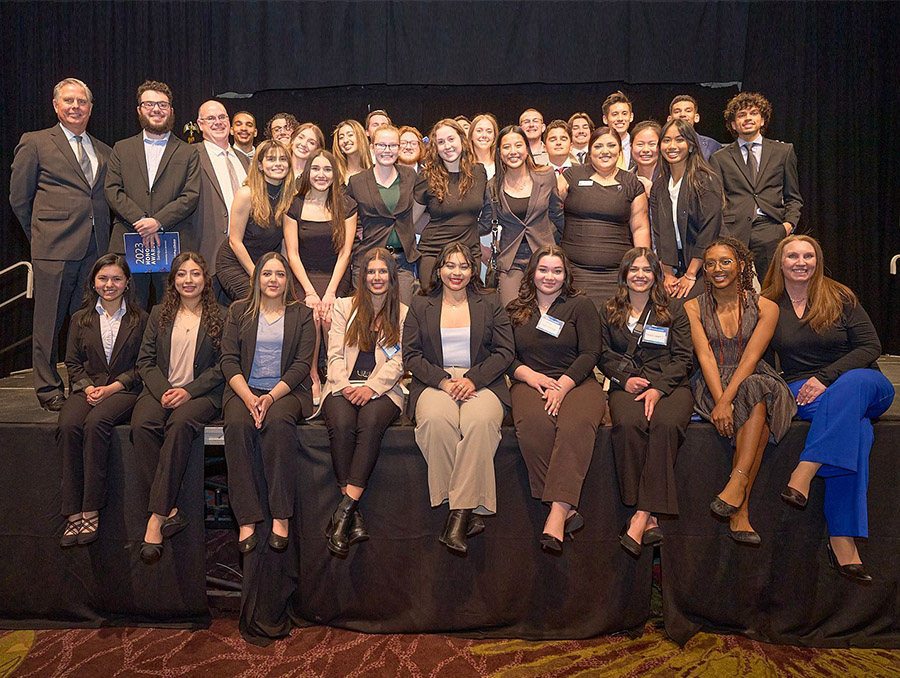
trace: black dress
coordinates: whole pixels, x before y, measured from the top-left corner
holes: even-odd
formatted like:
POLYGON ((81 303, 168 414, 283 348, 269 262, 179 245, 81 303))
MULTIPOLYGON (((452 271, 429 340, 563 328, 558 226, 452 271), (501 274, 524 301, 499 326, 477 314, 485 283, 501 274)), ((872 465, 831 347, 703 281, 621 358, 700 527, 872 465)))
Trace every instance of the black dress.
MULTIPOLYGON (((298 224, 298 245, 299 255, 307 275, 317 294, 321 298, 324 294, 330 282, 339 256, 333 245, 331 222, 326 222, 305 220, 301 218, 305 197, 297 195, 287 213, 298 224)), ((349 263, 336 291, 335 297, 347 296, 350 291, 350 268, 349 263)))
POLYGON ((635 175, 620 169, 616 175, 617 185, 604 186, 590 179, 595 171, 591 164, 569 167, 563 174, 570 187, 564 205, 565 223, 561 245, 573 263, 573 278, 576 287, 583 290, 599 310, 607 299, 615 294, 617 286, 617 271, 624 254, 634 246, 630 227, 631 205, 635 198, 644 194, 643 185, 635 175))
MULTIPOLYGON (((283 229, 274 222, 275 207, 281 187, 266 183, 272 217, 268 227, 262 227, 255 222, 251 214, 248 220, 242 241, 254 265, 267 252, 275 251, 281 252, 283 240, 283 229)), ((250 290, 250 277, 244 269, 231 247, 227 238, 219 248, 216 259, 216 277, 225 292, 232 301, 246 298, 250 290)))

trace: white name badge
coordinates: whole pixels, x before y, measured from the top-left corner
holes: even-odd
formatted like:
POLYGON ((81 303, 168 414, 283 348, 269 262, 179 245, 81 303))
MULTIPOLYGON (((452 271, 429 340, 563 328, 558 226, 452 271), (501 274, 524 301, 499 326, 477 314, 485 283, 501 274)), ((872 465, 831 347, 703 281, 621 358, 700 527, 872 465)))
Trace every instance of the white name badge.
POLYGON ((380 347, 386 356, 388 360, 389 360, 400 351, 400 344, 396 344, 396 345, 389 347, 382 346, 380 347))
POLYGON ((595 183, 591 180, 581 180, 577 183, 579 187, 590 187, 595 183))
POLYGON ((660 326, 646 325, 643 332, 642 338, 642 342, 655 345, 666 346, 668 342, 669 328, 660 326))
POLYGON ((565 323, 564 322, 549 315, 543 315, 535 327, 539 330, 554 337, 558 337, 565 323))

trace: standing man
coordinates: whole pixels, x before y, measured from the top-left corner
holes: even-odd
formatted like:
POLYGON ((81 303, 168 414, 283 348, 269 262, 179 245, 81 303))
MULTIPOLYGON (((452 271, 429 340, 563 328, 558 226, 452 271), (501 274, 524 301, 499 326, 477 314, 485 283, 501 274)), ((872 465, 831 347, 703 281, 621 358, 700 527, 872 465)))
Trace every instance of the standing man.
POLYGON ((290 139, 293 132, 300 124, 296 117, 289 113, 276 113, 268 122, 266 128, 266 137, 280 142, 288 149, 290 145, 290 139))
POLYGON ((548 156, 548 164, 554 171, 558 178, 565 170, 578 161, 571 153, 571 137, 569 125, 565 120, 554 120, 547 126, 545 134, 545 146, 548 156))
MULTIPOLYGON (((128 231, 140 234, 146 246, 159 245, 159 233, 176 231, 180 234, 182 252, 193 248, 191 217, 197 206, 200 187, 200 173, 197 145, 189 145, 171 134, 174 116, 171 90, 164 82, 146 81, 137 88, 137 112, 143 131, 138 135, 119 141, 114 145, 110 158, 105 190, 107 200, 115 215, 109 250, 121 254, 125 253, 124 236, 128 231)), ((155 290, 154 303, 158 302, 165 287, 166 273, 138 273, 131 277, 140 305, 146 306, 150 297, 151 281, 155 290)))
POLYGON ((257 136, 257 131, 255 117, 250 113, 246 111, 240 111, 234 115, 232 122, 232 133, 234 140, 233 148, 238 153, 242 155, 248 160, 252 158, 255 152, 254 141, 257 136))
POLYGON ((210 99, 199 107, 198 122, 204 140, 198 151, 200 167, 200 196, 197 208, 193 216, 193 249, 201 254, 206 261, 211 275, 215 275, 215 261, 219 246, 227 238, 232 202, 235 194, 246 178, 249 163, 245 156, 237 154, 228 142, 231 130, 227 111, 221 103, 210 99))
POLYGON ((799 220, 803 202, 800 194, 796 156, 792 144, 771 140, 761 136, 771 116, 771 104, 760 94, 752 92, 741 92, 729 101, 724 112, 726 126, 737 140, 713 154, 709 163, 722 179, 726 200, 723 218, 724 225, 731 235, 748 245, 753 254, 758 280, 763 281, 779 241, 794 231, 799 220))
POLYGON ((619 159, 618 166, 623 169, 629 169, 632 163, 631 140, 628 130, 634 118, 632 102, 629 97, 619 90, 607 97, 602 106, 603 120, 604 124, 615 130, 619 135, 621 141, 622 153, 619 159))
POLYGON ((583 164, 588 161, 590 154, 588 147, 590 136, 594 128, 594 123, 588 114, 584 112, 576 112, 569 118, 568 123, 571 129, 572 143, 571 153, 577 158, 578 164, 583 164))
POLYGON ((103 195, 103 188, 110 152, 109 146, 85 133, 94 104, 92 94, 86 83, 74 78, 65 78, 54 87, 52 104, 60 123, 50 128, 24 134, 15 150, 10 181, 10 204, 30 243, 34 273, 33 366, 35 392, 44 410, 59 412, 65 401, 64 386, 56 368, 58 357, 58 336, 67 313, 72 314, 79 308, 86 279, 99 253, 106 251, 109 241, 109 210, 103 195))
MULTIPOLYGON (((683 94, 675 96, 670 104, 670 110, 667 118, 667 122, 673 119, 682 119, 688 122, 695 127, 700 122, 700 117, 697 102, 692 96, 683 94)), ((709 161, 712 154, 721 149, 723 145, 714 139, 701 135, 697 133, 701 151, 705 160, 709 161)))
POLYGON ((365 119, 365 128, 366 134, 371 142, 375 131, 378 127, 392 124, 392 122, 385 110, 381 109, 376 109, 368 113, 365 119))
POLYGON ((543 135, 546 128, 542 114, 534 108, 529 108, 522 112, 519 119, 519 125, 525 133, 534 162, 539 165, 549 165, 549 160, 548 155, 543 140, 543 135))

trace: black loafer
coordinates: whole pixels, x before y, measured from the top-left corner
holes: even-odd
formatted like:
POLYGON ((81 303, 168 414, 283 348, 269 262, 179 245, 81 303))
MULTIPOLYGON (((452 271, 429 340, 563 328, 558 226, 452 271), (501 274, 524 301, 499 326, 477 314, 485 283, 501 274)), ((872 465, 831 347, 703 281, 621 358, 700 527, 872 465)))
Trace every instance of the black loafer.
POLYGON ((663 539, 663 533, 660 527, 656 526, 645 530, 642 536, 642 544, 649 546, 655 545, 661 543, 663 539))
POLYGON ((258 539, 255 531, 254 533, 242 540, 238 540, 238 548, 240 553, 245 554, 249 553, 255 549, 258 543, 258 539))
POLYGON ((66 401, 65 395, 59 394, 40 404, 44 410, 51 412, 59 412, 62 408, 66 401))
POLYGON ((150 543, 144 541, 141 546, 140 553, 140 557, 143 562, 149 565, 157 562, 161 559, 163 551, 163 543, 158 544, 150 543))
POLYGON ((626 523, 621 532, 619 540, 622 547, 631 555, 636 558, 640 558, 642 549, 641 544, 634 540, 627 532, 630 523, 626 523))
POLYGON ((281 536, 271 531, 268 541, 269 546, 274 551, 281 553, 287 550, 289 540, 287 536, 281 536))
POLYGON ((808 502, 808 497, 791 487, 787 486, 780 495, 783 501, 789 505, 797 509, 804 509, 808 502))
POLYGON ((164 538, 171 538, 179 532, 183 530, 189 524, 189 520, 182 515, 181 511, 179 511, 173 516, 166 518, 161 528, 161 533, 164 538))

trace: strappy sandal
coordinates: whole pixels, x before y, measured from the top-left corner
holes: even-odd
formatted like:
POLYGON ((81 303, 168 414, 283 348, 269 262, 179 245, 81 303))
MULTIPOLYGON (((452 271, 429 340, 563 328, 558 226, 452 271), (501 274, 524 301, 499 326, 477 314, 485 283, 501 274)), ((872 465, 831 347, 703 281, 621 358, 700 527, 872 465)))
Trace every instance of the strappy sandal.
POLYGON ((77 543, 80 545, 86 545, 96 541, 99 535, 99 514, 89 518, 83 518, 80 527, 77 537, 77 543))
POLYGON ((67 521, 64 532, 60 540, 60 546, 64 548, 70 547, 76 545, 78 542, 78 538, 83 520, 81 517, 73 521, 67 521))

